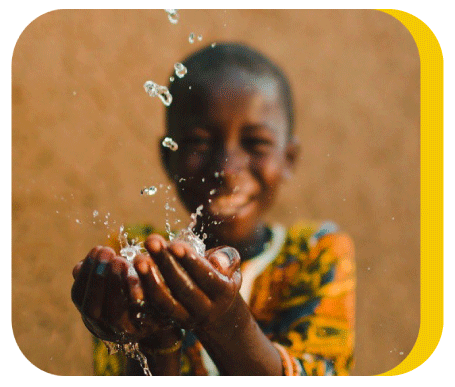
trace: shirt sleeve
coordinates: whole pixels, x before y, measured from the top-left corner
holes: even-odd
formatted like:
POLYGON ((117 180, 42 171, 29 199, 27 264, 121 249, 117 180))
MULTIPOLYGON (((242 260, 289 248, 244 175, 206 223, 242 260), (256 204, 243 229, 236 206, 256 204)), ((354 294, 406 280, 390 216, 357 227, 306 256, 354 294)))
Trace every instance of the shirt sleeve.
POLYGON ((285 373, 289 375, 347 375, 352 367, 353 361, 355 315, 355 270, 353 241, 346 234, 332 233, 318 237, 310 246, 300 239, 298 244, 289 244, 287 256, 276 269, 273 274, 281 296, 276 309, 273 327, 270 336, 281 356, 285 373))

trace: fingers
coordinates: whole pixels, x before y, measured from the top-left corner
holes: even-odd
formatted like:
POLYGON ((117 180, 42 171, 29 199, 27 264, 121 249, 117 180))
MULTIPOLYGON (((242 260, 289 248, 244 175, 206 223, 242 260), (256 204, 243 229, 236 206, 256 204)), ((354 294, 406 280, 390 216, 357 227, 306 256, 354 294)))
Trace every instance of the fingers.
POLYGON ((163 250, 158 256, 157 263, 170 289, 175 296, 185 307, 192 315, 199 315, 205 311, 210 309, 211 301, 207 296, 200 288, 197 283, 197 279, 193 278, 179 263, 190 261, 194 262, 198 260, 193 249, 189 247, 186 243, 176 242, 172 242, 167 250, 163 250))
POLYGON ((156 265, 151 258, 144 255, 142 255, 135 258, 134 263, 134 267, 139 275, 148 305, 152 310, 152 312, 157 312, 164 316, 171 317, 179 321, 188 321, 189 315, 183 306, 175 299, 166 285, 156 265))
POLYGON ((74 266, 73 271, 72 270, 73 279, 77 279, 78 276, 82 266, 83 262, 84 264, 84 259, 74 266))
POLYGON ((90 251, 85 260, 77 264, 73 270, 75 281, 72 290, 72 298, 85 320, 91 327, 92 332, 101 338, 101 332, 109 334, 115 332, 134 333, 136 329, 130 315, 131 310, 130 306, 131 301, 142 300, 143 296, 139 278, 132 265, 123 258, 116 255, 113 249, 104 247, 96 247, 90 251))
POLYGON ((92 267, 88 278, 84 296, 81 306, 81 312, 96 319, 98 319, 101 315, 103 301, 105 292, 106 278, 108 266, 111 259, 115 256, 115 252, 111 249, 101 249, 96 254, 94 258, 88 258, 91 260, 93 259, 92 267))
POLYGON ((125 320, 124 315, 126 310, 128 312, 128 294, 127 289, 124 283, 125 273, 128 269, 128 264, 126 260, 120 257, 113 257, 108 268, 108 272, 107 274, 108 280, 105 285, 105 290, 106 296, 103 303, 101 319, 111 326, 118 330, 121 330, 120 320, 125 320))
POLYGON ((97 254, 102 248, 101 246, 97 246, 91 250, 84 260, 78 263, 73 270, 73 276, 76 278, 71 291, 72 299, 76 306, 80 311, 85 295, 86 287, 90 277, 90 273, 91 273, 96 263, 94 259, 97 254))
POLYGON ((178 262, 191 277, 200 289, 213 301, 228 290, 231 286, 230 284, 232 273, 237 266, 234 262, 230 263, 230 257, 221 249, 213 249, 209 254, 208 259, 197 257, 193 250, 186 248, 186 253, 182 254, 181 250, 185 245, 181 247, 171 244, 170 250, 173 251, 178 262))
MULTIPOLYGON (((186 256, 190 252, 189 247, 186 243, 178 242, 172 242, 168 248, 166 242, 162 237, 156 235, 152 235, 145 241, 144 245, 151 257, 150 263, 150 273, 160 273, 165 280, 166 287, 170 290, 170 295, 167 291, 167 300, 168 310, 170 310, 170 296, 173 301, 173 310, 172 317, 184 323, 189 318, 185 317, 183 320, 175 315, 178 313, 193 316, 193 322, 195 316, 204 318, 209 313, 211 302, 207 296, 196 284, 190 276, 177 261, 178 257, 186 256)), ((163 286, 157 286, 156 282, 163 283, 162 278, 159 282, 159 276, 155 275, 156 279, 154 284, 149 283, 150 290, 155 292, 156 295, 163 292, 163 286)), ((191 249, 193 257, 195 252, 191 249)))

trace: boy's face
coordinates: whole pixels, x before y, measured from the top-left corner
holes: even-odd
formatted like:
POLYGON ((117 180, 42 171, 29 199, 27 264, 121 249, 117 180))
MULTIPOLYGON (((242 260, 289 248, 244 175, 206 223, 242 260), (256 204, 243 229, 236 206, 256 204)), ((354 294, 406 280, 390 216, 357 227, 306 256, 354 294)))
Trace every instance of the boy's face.
POLYGON ((189 211, 194 212, 200 204, 204 204, 203 217, 204 231, 218 238, 221 243, 235 246, 249 239, 261 224, 262 215, 271 205, 284 175, 289 173, 296 155, 296 149, 289 137, 288 119, 279 97, 279 90, 275 80, 268 78, 254 79, 248 74, 232 70, 211 80, 210 88, 205 86, 203 93, 195 93, 194 98, 190 93, 191 102, 179 109, 179 117, 169 134, 179 145, 177 152, 165 151, 166 164, 170 175, 176 182, 180 198, 189 211))

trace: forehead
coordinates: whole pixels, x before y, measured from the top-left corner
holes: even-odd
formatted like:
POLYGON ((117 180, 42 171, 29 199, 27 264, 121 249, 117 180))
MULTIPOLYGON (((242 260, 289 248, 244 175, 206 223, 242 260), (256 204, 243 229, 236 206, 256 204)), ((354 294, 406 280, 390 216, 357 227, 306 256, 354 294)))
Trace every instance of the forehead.
POLYGON ((202 85, 205 92, 202 96, 206 100, 207 112, 211 115, 221 115, 225 112, 248 110, 257 114, 262 114, 281 109, 282 107, 278 83, 275 79, 269 76, 263 76, 251 74, 244 70, 239 70, 231 69, 225 72, 217 74, 204 85, 202 85))
POLYGON ((278 81, 272 76, 255 74, 239 68, 228 68, 199 75, 192 79, 188 79, 188 86, 184 87, 182 97, 175 100, 175 115, 178 125, 172 129, 179 131, 202 120, 216 122, 224 122, 241 117, 259 123, 263 121, 274 121, 277 126, 279 121, 287 121, 286 111, 283 102, 278 81))

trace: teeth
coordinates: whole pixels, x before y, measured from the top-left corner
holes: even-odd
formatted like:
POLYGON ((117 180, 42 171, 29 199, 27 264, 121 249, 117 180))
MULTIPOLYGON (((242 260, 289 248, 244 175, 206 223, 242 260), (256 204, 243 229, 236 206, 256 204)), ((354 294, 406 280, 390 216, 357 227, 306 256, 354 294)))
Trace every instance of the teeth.
POLYGON ((247 203, 248 198, 244 195, 224 195, 226 196, 221 196, 214 198, 213 202, 221 207, 238 207, 243 205, 247 203))
POLYGON ((244 195, 236 194, 231 195, 225 195, 216 197, 212 199, 210 206, 213 212, 224 215, 231 215, 235 213, 238 209, 248 203, 248 197, 244 195))

